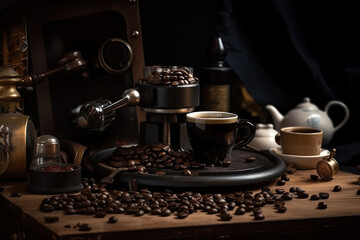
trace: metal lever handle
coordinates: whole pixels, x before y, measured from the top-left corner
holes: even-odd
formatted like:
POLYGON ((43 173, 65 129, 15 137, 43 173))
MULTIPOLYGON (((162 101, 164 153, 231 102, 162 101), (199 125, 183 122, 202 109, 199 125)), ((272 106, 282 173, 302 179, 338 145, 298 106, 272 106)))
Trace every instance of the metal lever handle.
POLYGON ((23 78, 20 84, 23 85, 27 86, 32 85, 37 85, 50 76, 62 71, 69 72, 67 73, 72 73, 80 71, 84 69, 86 65, 86 63, 81 57, 81 53, 77 51, 73 51, 75 52, 70 52, 66 54, 63 58, 59 60, 57 64, 59 67, 56 68, 47 72, 38 74, 34 73, 31 73, 23 78))
POLYGON ((79 113, 76 120, 78 127, 91 130, 97 130, 101 131, 111 124, 115 119, 115 110, 123 106, 128 105, 137 105, 140 101, 140 96, 139 92, 135 89, 127 89, 123 94, 121 99, 113 103, 108 100, 104 99, 100 99, 86 103, 81 106, 79 113))

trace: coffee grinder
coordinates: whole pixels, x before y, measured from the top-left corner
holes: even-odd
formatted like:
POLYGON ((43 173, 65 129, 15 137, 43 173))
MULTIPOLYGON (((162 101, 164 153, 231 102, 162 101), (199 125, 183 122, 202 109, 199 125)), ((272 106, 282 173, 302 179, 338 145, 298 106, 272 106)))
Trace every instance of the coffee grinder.
POLYGON ((140 123, 139 140, 139 144, 146 145, 161 142, 165 144, 170 145, 175 149, 181 148, 186 150, 190 148, 187 136, 186 123, 186 114, 193 111, 199 105, 200 101, 199 96, 200 88, 198 79, 193 77, 193 68, 172 66, 173 67, 154 66, 144 67, 144 78, 139 80, 135 85, 135 89, 129 89, 123 92, 121 99, 113 103, 106 99, 100 99, 86 103, 81 106, 77 119, 77 123, 79 127, 84 129, 101 131, 107 127, 115 118, 115 110, 126 105, 138 105, 141 111, 146 112, 146 120, 140 123))

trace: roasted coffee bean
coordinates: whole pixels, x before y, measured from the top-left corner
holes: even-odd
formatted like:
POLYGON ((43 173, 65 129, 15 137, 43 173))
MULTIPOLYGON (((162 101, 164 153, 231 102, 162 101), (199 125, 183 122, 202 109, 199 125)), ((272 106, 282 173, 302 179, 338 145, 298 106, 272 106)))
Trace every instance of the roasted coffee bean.
POLYGON ((255 214, 254 217, 255 220, 262 220, 266 217, 261 213, 259 214, 255 214))
POLYGON ((340 192, 342 189, 342 187, 338 185, 336 185, 335 187, 334 185, 333 191, 336 192, 340 192))
POLYGON ((232 215, 228 212, 224 212, 220 214, 220 216, 221 220, 226 221, 230 221, 232 219, 232 215))
POLYGON ((318 209, 326 209, 327 208, 327 204, 324 202, 319 202, 318 205, 318 209))
POLYGON ((283 194, 285 191, 285 189, 275 189, 275 192, 278 194, 283 194))
POLYGON ((321 199, 325 199, 329 198, 330 194, 329 196, 329 193, 324 192, 320 192, 319 195, 319 196, 321 199))
POLYGON ((59 217, 55 216, 45 216, 44 218, 45 222, 50 223, 58 222, 59 221, 59 217))
POLYGON ((21 193, 17 192, 12 192, 10 195, 10 197, 21 197, 21 193))
POLYGON ((78 227, 80 231, 90 231, 91 229, 90 225, 86 223, 82 223, 84 224, 79 224, 78 227))
MULTIPOLYGON (((141 209, 140 208, 137 212, 136 210, 135 216, 143 216, 145 213, 145 211, 141 209)), ((158 215, 157 213, 156 215, 158 215)))
POLYGON ((44 204, 39 208, 43 211, 46 212, 51 212, 55 210, 55 209, 52 205, 48 204, 44 204))
POLYGON ((360 189, 356 191, 358 192, 355 194, 360 195, 360 189))
POLYGON ((185 211, 181 212, 180 211, 177 215, 177 216, 179 219, 183 219, 187 217, 188 217, 189 213, 185 211))
POLYGON ((162 208, 161 213, 160 215, 163 216, 170 216, 171 214, 171 210, 170 210, 166 208, 167 209, 163 209, 162 208))
POLYGON ((278 213, 283 213, 287 211, 287 208, 284 206, 280 206, 276 208, 278 213))
POLYGON ((310 179, 314 181, 318 180, 319 176, 317 175, 310 175, 310 179))
POLYGON ((292 193, 288 192, 285 192, 282 196, 281 198, 284 200, 292 200, 293 196, 292 193))
POLYGON ((253 211, 254 214, 258 214, 262 213, 262 209, 258 207, 256 208, 254 208, 253 211))
POLYGON ((66 209, 65 212, 66 215, 71 215, 76 214, 76 213, 75 209, 71 208, 73 209, 70 208, 68 209, 66 209))
POLYGON ((286 184, 285 180, 280 179, 280 180, 277 181, 277 185, 280 186, 282 186, 286 184))
POLYGON ((65 225, 64 224, 64 228, 71 228, 71 225, 69 224, 65 225))
POLYGON ((310 200, 319 200, 320 198, 320 196, 315 194, 313 194, 312 196, 311 194, 310 200))
POLYGON ((248 157, 246 158, 246 162, 253 162, 257 159, 253 156, 248 157))
POLYGON ((238 207, 235 212, 235 215, 242 215, 246 213, 246 209, 243 207, 238 207))
POLYGON ((117 217, 113 216, 112 216, 108 219, 108 223, 116 223, 118 221, 117 217))
POLYGON ((293 193, 296 192, 297 192, 296 189, 296 187, 291 187, 289 190, 289 192, 293 193))
POLYGON ((281 176, 281 179, 285 181, 289 181, 291 179, 287 176, 286 172, 285 174, 281 176))
POLYGON ((96 212, 95 213, 95 217, 100 218, 102 218, 106 216, 107 214, 107 212, 103 211, 98 211, 96 212))
POLYGON ((297 193, 297 197, 303 199, 304 198, 308 198, 309 196, 309 194, 305 191, 300 191, 298 192, 297 193))
POLYGON ((184 169, 186 170, 182 170, 183 175, 189 176, 193 173, 188 169, 184 169))

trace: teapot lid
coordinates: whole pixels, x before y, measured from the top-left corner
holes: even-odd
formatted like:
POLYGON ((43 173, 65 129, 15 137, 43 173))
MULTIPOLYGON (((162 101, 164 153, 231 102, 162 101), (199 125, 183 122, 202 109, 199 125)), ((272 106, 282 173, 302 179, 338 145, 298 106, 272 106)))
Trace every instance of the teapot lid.
POLYGON ((318 107, 310 102, 310 98, 308 97, 306 97, 302 100, 304 101, 296 106, 297 109, 310 110, 317 110, 318 108, 318 107))

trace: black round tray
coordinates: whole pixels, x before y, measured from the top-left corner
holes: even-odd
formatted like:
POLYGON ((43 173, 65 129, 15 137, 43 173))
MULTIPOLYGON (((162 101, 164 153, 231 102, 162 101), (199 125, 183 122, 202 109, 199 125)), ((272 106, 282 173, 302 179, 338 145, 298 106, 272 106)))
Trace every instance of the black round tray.
MULTIPOLYGON (((160 170, 165 172, 165 175, 159 175, 155 174, 159 169, 148 169, 149 174, 141 174, 134 172, 122 172, 116 175, 115 181, 126 183, 134 179, 141 185, 157 186, 162 187, 202 187, 206 188, 213 187, 225 187, 245 185, 261 183, 271 181, 285 173, 286 169, 286 164, 278 157, 267 152, 243 149, 239 150, 233 150, 231 156, 232 162, 229 167, 209 167, 199 170, 191 170, 192 174, 191 176, 186 176, 180 170, 164 169, 160 170), (247 162, 246 159, 251 156, 256 158, 254 162, 247 162)), ((94 164, 96 173, 101 177, 108 176, 113 170, 104 167, 99 164, 104 158, 112 153, 116 148, 110 148, 98 152, 92 155, 91 157, 94 164)))

